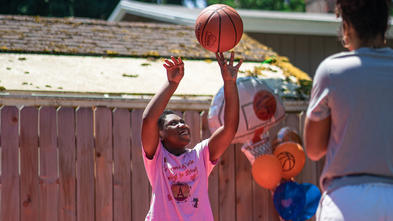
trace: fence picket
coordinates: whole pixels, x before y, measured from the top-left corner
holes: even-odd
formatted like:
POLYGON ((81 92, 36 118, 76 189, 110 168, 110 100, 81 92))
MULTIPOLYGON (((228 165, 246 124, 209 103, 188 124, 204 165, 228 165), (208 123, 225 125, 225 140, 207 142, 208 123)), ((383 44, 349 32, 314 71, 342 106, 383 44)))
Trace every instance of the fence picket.
POLYGON ((252 197, 253 203, 253 220, 260 221, 280 221, 278 214, 275 208, 273 203, 272 194, 270 190, 265 189, 261 187, 254 181, 253 184, 253 199, 252 197))
POLYGON ((77 178, 77 221, 95 221, 94 204, 94 188, 95 190, 94 181, 94 152, 93 129, 93 117, 92 108, 84 108, 79 108, 76 112, 76 120, 77 152, 76 150, 77 158, 76 174, 77 178))
POLYGON ((95 119, 96 159, 96 199, 95 203, 96 207, 96 221, 104 221, 113 220, 113 192, 112 188, 113 184, 112 177, 112 154, 113 150, 112 145, 112 112, 109 108, 99 107, 95 110, 95 119))
POLYGON ((230 145, 221 157, 219 161, 220 166, 219 169, 219 187, 220 195, 219 193, 220 216, 220 220, 223 221, 231 220, 235 219, 236 215, 236 204, 235 202, 236 198, 234 193, 236 192, 235 185, 235 145, 230 145))
POLYGON ((59 221, 76 221, 76 171, 76 166, 75 133, 75 112, 74 108, 70 107, 62 107, 58 109, 58 138, 59 160, 59 206, 58 213, 59 221))
POLYGON ((199 112, 197 111, 185 111, 183 116, 185 121, 189 126, 191 131, 191 140, 188 146, 189 148, 193 148, 195 145, 201 141, 201 117, 199 112))
POLYGON ((58 219, 58 215, 57 211, 58 205, 57 206, 58 201, 57 166, 57 145, 56 141, 57 136, 56 132, 56 111, 55 107, 42 107, 39 111, 39 124, 40 134, 39 138, 40 148, 40 159, 39 163, 40 167, 40 218, 41 221, 53 221, 58 219))
POLYGON ((21 170, 20 185, 21 197, 21 221, 40 221, 39 212, 40 198, 39 194, 38 159, 38 109, 35 107, 23 107, 20 112, 20 161, 21 170))
POLYGON ((114 208, 114 221, 127 221, 131 220, 131 210, 132 206, 131 201, 131 176, 130 172, 131 168, 131 164, 130 147, 131 149, 130 138, 131 134, 130 133, 130 112, 126 109, 115 109, 113 113, 113 141, 114 177, 114 200, 113 204, 114 208))
MULTIPOLYGON (((217 163, 215 167, 212 171, 209 177, 208 182, 208 188, 209 198, 213 215, 214 216, 214 220, 217 221, 219 220, 219 191, 218 187, 219 181, 219 176, 218 172, 219 172, 218 166, 219 168, 219 163, 217 163)), ((208 124, 208 111, 203 111, 201 114, 201 119, 202 117, 201 123, 202 123, 201 127, 202 131, 202 139, 206 139, 210 137, 211 133, 208 124)))
POLYGON ((148 211, 149 207, 151 190, 150 185, 145 170, 143 162, 142 153, 142 148, 140 135, 141 133, 142 118, 143 110, 141 109, 134 109, 131 114, 132 118, 131 124, 132 144, 132 155, 131 153, 132 161, 131 160, 132 168, 132 216, 132 220, 144 220, 148 211))
POLYGON ((20 220, 20 209, 19 205, 20 195, 19 188, 20 184, 19 177, 18 165, 19 161, 18 156, 19 140, 18 129, 19 113, 17 107, 6 106, 1 109, 1 121, 0 119, 1 127, 1 146, 2 150, 1 155, 1 187, 0 189, 1 193, 1 197, 0 220, 20 220))
POLYGON ((253 217, 252 208, 253 210, 252 201, 252 197, 253 193, 252 188, 252 184, 251 165, 249 161, 246 157, 241 150, 241 144, 237 144, 235 147, 235 152, 236 168, 235 166, 236 174, 236 215, 236 220, 247 221, 252 221, 253 217))

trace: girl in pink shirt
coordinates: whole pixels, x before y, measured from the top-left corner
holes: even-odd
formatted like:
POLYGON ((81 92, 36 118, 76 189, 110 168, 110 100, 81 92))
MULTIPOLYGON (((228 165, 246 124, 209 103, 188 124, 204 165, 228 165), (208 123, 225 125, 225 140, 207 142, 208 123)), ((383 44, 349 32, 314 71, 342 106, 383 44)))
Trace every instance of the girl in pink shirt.
POLYGON ((215 54, 220 68, 224 86, 225 105, 223 126, 214 131, 210 138, 204 140, 191 149, 186 148, 190 141, 190 129, 181 117, 170 111, 164 111, 171 97, 177 88, 184 75, 184 65, 182 59, 171 57, 171 60, 165 60, 164 66, 167 71, 167 80, 162 88, 152 99, 147 106, 143 114, 142 131, 141 135, 145 168, 152 188, 152 195, 150 208, 145 220, 175 221, 180 220, 189 221, 214 220, 212 213, 208 196, 208 177, 216 162, 230 144, 238 128, 239 116, 239 103, 238 92, 236 83, 237 75, 242 59, 237 65, 233 65, 234 53, 232 52, 229 62, 225 59, 222 53, 215 54))

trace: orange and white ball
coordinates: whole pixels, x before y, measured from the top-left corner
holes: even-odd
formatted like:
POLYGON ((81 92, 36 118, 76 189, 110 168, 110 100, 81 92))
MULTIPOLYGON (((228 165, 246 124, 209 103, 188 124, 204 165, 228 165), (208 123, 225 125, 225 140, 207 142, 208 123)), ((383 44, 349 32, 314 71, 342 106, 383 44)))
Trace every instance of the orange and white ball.
POLYGON ((296 176, 300 173, 304 166, 306 157, 303 149, 301 145, 297 143, 293 142, 286 142, 279 144, 275 149, 273 153, 275 157, 279 160, 282 170, 282 177, 285 179, 289 179, 296 176))

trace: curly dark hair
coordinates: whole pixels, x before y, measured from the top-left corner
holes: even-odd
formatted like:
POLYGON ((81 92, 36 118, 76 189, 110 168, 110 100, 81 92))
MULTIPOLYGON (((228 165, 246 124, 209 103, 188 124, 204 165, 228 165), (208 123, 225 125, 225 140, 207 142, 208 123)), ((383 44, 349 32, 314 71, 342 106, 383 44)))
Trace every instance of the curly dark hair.
POLYGON ((359 38, 366 41, 370 40, 380 35, 384 37, 389 25, 389 16, 390 12, 391 0, 336 0, 336 13, 337 17, 342 17, 342 20, 349 23, 353 26, 356 31, 359 38))
POLYGON ((175 114, 175 112, 171 110, 164 110, 164 111, 160 116, 157 122, 159 129, 161 130, 163 129, 166 115, 173 114, 175 114))

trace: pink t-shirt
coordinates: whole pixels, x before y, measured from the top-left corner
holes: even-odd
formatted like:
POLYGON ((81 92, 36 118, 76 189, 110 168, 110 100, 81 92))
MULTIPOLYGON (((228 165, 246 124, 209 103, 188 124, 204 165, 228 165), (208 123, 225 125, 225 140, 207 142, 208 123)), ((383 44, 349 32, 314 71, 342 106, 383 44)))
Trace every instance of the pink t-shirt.
POLYGON ((176 156, 168 152, 163 146, 160 141, 153 159, 149 159, 143 153, 145 167, 148 178, 152 187, 152 195, 150 208, 145 220, 148 221, 156 220, 163 221, 169 220, 170 221, 214 221, 213 217, 208 194, 208 177, 215 165, 209 159, 208 139, 197 144, 193 149, 189 149, 180 156, 176 156))

